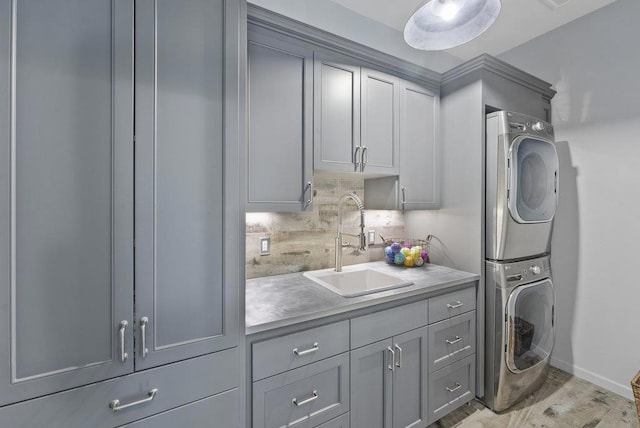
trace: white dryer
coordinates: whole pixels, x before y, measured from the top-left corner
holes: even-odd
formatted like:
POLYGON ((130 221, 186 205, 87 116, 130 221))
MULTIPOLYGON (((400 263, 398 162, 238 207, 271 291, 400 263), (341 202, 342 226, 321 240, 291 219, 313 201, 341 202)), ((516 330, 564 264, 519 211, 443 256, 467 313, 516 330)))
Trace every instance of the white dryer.
POLYGON ((557 203, 558 177, 558 159, 554 143, 554 134, 552 125, 533 117, 513 112, 499 111, 486 115, 486 259, 497 261, 515 260, 529 258, 549 253, 552 225, 557 203))

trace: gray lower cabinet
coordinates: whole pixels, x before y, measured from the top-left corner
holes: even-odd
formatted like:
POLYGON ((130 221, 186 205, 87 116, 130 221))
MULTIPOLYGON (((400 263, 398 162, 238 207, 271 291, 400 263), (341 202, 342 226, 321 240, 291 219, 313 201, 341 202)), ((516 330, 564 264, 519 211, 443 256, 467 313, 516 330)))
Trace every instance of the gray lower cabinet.
POLYGON ((413 427, 426 426, 427 416, 427 347, 428 339, 427 326, 403 334, 356 349, 351 351, 351 427, 413 427))
POLYGON ((345 352, 318 362, 258 381, 253 383, 253 427, 258 428, 299 427, 314 427, 344 413, 349 410, 349 353, 345 352))
POLYGON ((237 388, 229 391, 188 404, 123 426, 129 428, 174 428, 178 427, 191 428, 240 428, 238 417, 238 412, 239 398, 237 388))
POLYGON ((247 210, 263 212, 307 211, 312 209, 313 195, 312 183, 313 172, 313 50, 311 46, 291 40, 279 34, 250 25, 248 47, 248 121, 249 125, 247 171, 247 210))
MULTIPOLYGON (((24 0, 0 0, 0 130, 0 162, 5 173, 0 175, 0 271, 5 273, 0 280, 0 375, 0 426, 97 427, 128 423, 128 415, 143 417, 188 403, 187 386, 179 384, 182 365, 168 364, 220 354, 220 359, 237 348, 239 331, 238 306, 241 281, 237 259, 245 255, 236 243, 245 233, 240 229, 239 142, 239 36, 241 4, 239 0, 187 0, 182 2, 145 0, 55 0, 36 3, 24 0), (137 403, 124 411, 110 410, 109 402, 117 397, 122 405, 137 403), (155 395, 154 383, 171 376, 155 395), (34 401, 45 410, 28 411, 34 401)), ((201 366, 213 390, 194 396, 191 402, 218 393, 213 366, 201 366)), ((235 379, 221 383, 229 390, 238 386, 239 373, 229 366, 235 379)))

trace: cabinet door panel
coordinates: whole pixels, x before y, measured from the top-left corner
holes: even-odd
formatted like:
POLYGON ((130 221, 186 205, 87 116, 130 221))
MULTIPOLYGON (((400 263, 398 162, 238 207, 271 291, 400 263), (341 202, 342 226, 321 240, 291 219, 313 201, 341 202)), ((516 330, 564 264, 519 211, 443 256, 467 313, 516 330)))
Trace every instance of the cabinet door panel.
POLYGON ((249 70, 249 119, 248 174, 248 211, 301 211, 311 209, 311 188, 306 184, 312 181, 312 112, 313 52, 310 46, 286 43, 274 38, 251 33, 248 48, 249 70))
POLYGON ((399 138, 399 80, 393 76, 371 70, 363 69, 362 74, 362 136, 361 141, 363 153, 363 161, 366 162, 362 172, 369 173, 398 174, 399 138))
POLYGON ((146 368, 232 346, 236 339, 228 332, 237 326, 237 320, 231 318, 235 304, 225 305, 225 299, 230 298, 232 284, 223 282, 223 261, 225 252, 235 250, 223 246, 223 174, 224 170, 223 133, 225 83, 223 69, 225 52, 224 39, 224 0, 190 0, 178 2, 167 0, 141 0, 136 5, 136 319, 147 317, 146 333, 147 355, 137 348, 136 368, 146 368))
POLYGON ((331 56, 316 52, 314 56, 314 168, 320 170, 326 170, 346 172, 352 172, 356 170, 354 159, 355 150, 360 144, 360 68, 349 64, 354 61, 337 56, 331 56))
POLYGON ((384 340, 351 351, 350 355, 351 361, 351 412, 351 427, 358 428, 392 428, 392 379, 393 373, 388 366, 394 364, 388 350, 392 345, 391 340, 384 340))
POLYGON ((439 120, 437 115, 439 107, 438 98, 430 91, 408 82, 401 82, 400 129, 400 175, 399 179, 401 204, 401 209, 431 209, 439 207, 439 176, 438 165, 439 161, 438 132, 439 120))
MULTIPOLYGON (((132 323, 133 167, 132 149, 133 127, 132 96, 133 0, 61 0, 38 2, 1 0, 0 5, 0 128, 6 130, 0 136, 0 162, 4 173, 0 178, 0 271, 5 273, 0 281, 0 360, 9 363, 0 365, 0 405, 128 373, 133 369, 132 359, 120 362, 118 350, 118 326, 122 319, 132 323)), ((132 350, 132 334, 127 330, 125 349, 132 350)))
POLYGON ((427 355, 428 331, 427 326, 392 338, 397 362, 393 379, 393 428, 400 428, 426 426, 427 418, 427 376, 428 372, 427 355))

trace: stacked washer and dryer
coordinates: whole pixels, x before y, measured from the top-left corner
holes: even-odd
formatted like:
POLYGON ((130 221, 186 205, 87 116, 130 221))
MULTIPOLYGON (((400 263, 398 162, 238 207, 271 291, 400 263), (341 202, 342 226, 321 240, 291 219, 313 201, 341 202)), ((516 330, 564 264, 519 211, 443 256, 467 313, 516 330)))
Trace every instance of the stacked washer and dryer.
POLYGON ((553 220, 557 203, 558 177, 558 161, 551 124, 530 116, 500 110, 486 115, 486 186, 485 249, 486 331, 485 387, 484 402, 495 411, 501 411, 511 406, 538 388, 545 378, 554 341, 554 294, 550 266, 550 245, 553 220))

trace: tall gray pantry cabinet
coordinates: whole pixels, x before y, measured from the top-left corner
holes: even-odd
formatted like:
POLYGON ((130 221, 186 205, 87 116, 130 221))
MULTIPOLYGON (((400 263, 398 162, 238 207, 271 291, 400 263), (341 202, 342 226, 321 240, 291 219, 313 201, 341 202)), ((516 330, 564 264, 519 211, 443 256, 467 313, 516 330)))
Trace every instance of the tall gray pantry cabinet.
POLYGON ((59 427, 174 426, 197 418, 224 421, 225 426, 239 426, 238 387, 240 380, 238 342, 245 324, 240 306, 244 274, 238 260, 244 257, 241 205, 243 199, 240 157, 242 80, 240 58, 242 1, 234 0, 0 0, 0 307, 0 427, 59 427))

